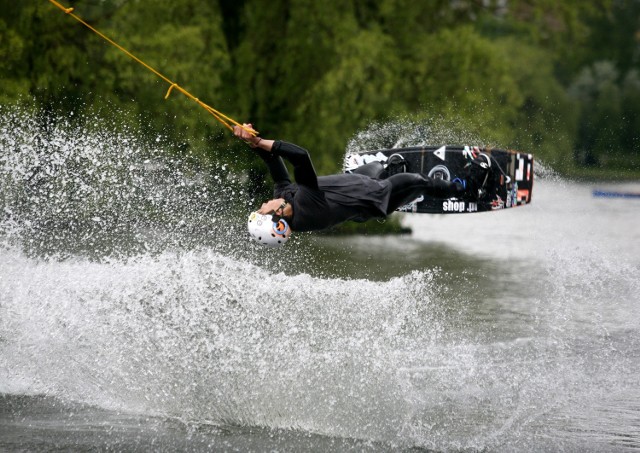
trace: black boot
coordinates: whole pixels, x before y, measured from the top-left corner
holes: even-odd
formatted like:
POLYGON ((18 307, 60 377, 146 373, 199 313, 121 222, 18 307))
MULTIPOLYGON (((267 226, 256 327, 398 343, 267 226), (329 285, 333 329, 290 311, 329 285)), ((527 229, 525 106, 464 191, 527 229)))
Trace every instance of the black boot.
POLYGON ((466 165, 464 169, 465 198, 476 200, 483 195, 486 183, 491 170, 491 158, 486 154, 482 153, 466 165))
POLYGON ((385 168, 384 177, 383 179, 398 173, 403 173, 407 172, 407 164, 403 156, 399 154, 392 154, 388 159, 387 164, 385 168))

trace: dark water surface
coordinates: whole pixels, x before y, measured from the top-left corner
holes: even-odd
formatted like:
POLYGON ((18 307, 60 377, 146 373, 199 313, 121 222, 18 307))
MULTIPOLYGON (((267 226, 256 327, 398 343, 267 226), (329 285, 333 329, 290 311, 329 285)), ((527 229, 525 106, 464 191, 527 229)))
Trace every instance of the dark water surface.
POLYGON ((0 399, 0 446, 3 451, 151 451, 164 452, 189 451, 390 451, 388 446, 360 440, 335 438, 294 431, 255 427, 226 426, 205 424, 189 425, 175 419, 121 413, 84 405, 63 402, 54 398, 41 396, 22 396, 5 394, 0 399))

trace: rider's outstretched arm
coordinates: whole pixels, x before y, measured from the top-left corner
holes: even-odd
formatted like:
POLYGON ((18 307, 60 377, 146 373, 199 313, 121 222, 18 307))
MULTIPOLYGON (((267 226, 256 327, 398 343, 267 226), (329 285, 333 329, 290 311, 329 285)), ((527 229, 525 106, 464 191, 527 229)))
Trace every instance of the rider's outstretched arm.
POLYGON ((294 166, 294 174, 295 180, 298 185, 304 185, 313 189, 317 189, 318 185, 317 176, 308 151, 294 144, 282 141, 276 141, 272 147, 272 153, 277 156, 281 156, 288 160, 294 166))
POLYGON ((243 140, 251 147, 255 149, 257 153, 267 165, 270 174, 276 186, 276 191, 279 186, 285 186, 291 184, 291 180, 288 171, 281 158, 275 154, 271 152, 274 144, 274 140, 266 140, 256 136, 251 135, 248 131, 253 129, 252 124, 246 123, 242 127, 234 126, 234 135, 243 140))
POLYGON ((289 173, 281 157, 271 152, 256 149, 258 154, 265 163, 274 182, 276 187, 290 185, 291 181, 289 173))
MULTIPOLYGON (((287 159, 294 166, 294 176, 297 183, 314 189, 318 188, 317 176, 310 157, 308 151, 296 145, 287 142, 270 140, 259 137, 253 136, 244 129, 237 126, 234 129, 234 134, 248 143, 251 147, 256 149, 267 165, 276 184, 283 182, 289 182, 287 171, 280 157, 287 159)), ((248 129, 253 129, 251 124, 243 125, 248 129)))

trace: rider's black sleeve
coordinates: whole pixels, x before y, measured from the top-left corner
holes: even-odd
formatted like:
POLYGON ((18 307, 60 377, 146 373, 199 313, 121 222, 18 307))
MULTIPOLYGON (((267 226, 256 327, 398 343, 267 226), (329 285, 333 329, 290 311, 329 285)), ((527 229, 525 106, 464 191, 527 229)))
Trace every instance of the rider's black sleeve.
POLYGON ((291 184, 290 176, 282 158, 272 152, 265 151, 260 149, 255 149, 259 156, 264 161, 268 168, 270 174, 276 185, 286 185, 291 184))
POLYGON ((276 156, 285 158, 294 166, 294 174, 295 180, 298 185, 303 185, 314 189, 318 188, 317 176, 308 151, 296 145, 282 141, 275 141, 271 152, 276 156))

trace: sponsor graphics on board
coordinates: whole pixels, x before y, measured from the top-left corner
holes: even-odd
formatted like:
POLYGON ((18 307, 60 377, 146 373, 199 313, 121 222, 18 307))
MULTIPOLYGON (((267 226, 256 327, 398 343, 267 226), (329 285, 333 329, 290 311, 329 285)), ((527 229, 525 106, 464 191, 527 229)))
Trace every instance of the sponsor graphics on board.
POLYGON ((478 207, 477 202, 469 202, 450 199, 443 201, 442 208, 443 212, 457 212, 461 213, 466 212, 478 212, 478 207))
POLYGON ((479 200, 470 201, 463 198, 452 197, 448 199, 430 196, 425 196, 399 207, 398 211, 410 213, 469 213, 502 209, 525 205, 531 201, 534 172, 533 155, 521 152, 482 148, 478 146, 451 146, 445 145, 431 146, 426 145, 401 148, 394 148, 357 153, 346 154, 344 171, 350 172, 363 165, 376 161, 380 162, 385 171, 380 177, 388 177, 398 173, 418 173, 437 180, 451 181, 463 175, 470 160, 485 152, 490 156, 493 171, 479 200))
POLYGON ((491 203, 491 209, 493 210, 497 210, 504 209, 505 205, 505 203, 503 199, 498 195, 496 195, 496 197, 491 203))
POLYGON ((434 155, 441 159, 441 160, 445 161, 446 159, 445 154, 446 156, 446 146, 443 146, 434 151, 434 155))
POLYGON ((359 167, 368 163, 376 161, 382 162, 386 162, 388 158, 382 152, 378 152, 375 154, 350 154, 345 157, 343 165, 345 172, 350 172, 359 167))
POLYGON ((405 205, 398 208, 397 210, 403 212, 417 212, 417 205, 423 201, 424 201, 424 196, 422 195, 413 201, 405 205))
POLYGON ((465 158, 470 160, 477 157, 481 149, 477 146, 470 147, 468 146, 464 146, 463 153, 463 155, 465 158))
MULTIPOLYGON (((516 181, 521 181, 525 180, 525 159, 519 154, 517 154, 518 167, 516 168, 515 177, 516 181)), ((529 171, 527 174, 527 181, 529 178, 529 171)))
POLYGON ((511 189, 507 191, 506 204, 506 208, 509 208, 517 204, 517 198, 518 185, 516 182, 511 189))
POLYGON ((520 205, 525 204, 529 202, 530 191, 528 190, 518 190, 517 193, 517 204, 520 205))
POLYGON ((428 176, 433 178, 447 180, 445 181, 450 181, 451 179, 451 174, 449 170, 446 166, 442 165, 437 165, 429 171, 428 176))

